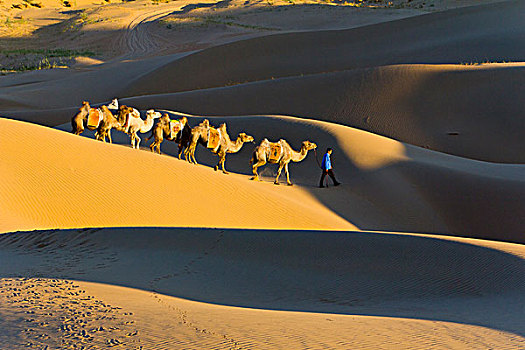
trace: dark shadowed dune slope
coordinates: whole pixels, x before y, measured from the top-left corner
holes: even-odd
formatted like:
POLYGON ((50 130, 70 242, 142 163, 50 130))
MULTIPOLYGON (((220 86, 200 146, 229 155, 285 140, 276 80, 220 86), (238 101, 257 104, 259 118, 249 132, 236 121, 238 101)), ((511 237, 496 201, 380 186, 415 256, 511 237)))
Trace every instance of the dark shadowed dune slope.
POLYGON ((230 115, 283 114, 329 121, 358 128, 423 147, 464 157, 494 162, 525 163, 525 142, 523 135, 525 124, 525 65, 498 65, 480 66, 434 65, 409 65, 359 69, 348 71, 278 79, 245 84, 230 87, 209 89, 178 93, 143 96, 125 99, 127 103, 146 108, 153 106, 203 115, 230 115))
POLYGON ((140 78, 122 92, 126 96, 183 91, 236 84, 246 82, 281 77, 396 64, 429 63, 433 64, 496 61, 525 61, 525 28, 524 24, 525 1, 512 1, 483 6, 463 8, 353 29, 345 30, 292 33, 262 37, 210 48, 170 63, 140 78))

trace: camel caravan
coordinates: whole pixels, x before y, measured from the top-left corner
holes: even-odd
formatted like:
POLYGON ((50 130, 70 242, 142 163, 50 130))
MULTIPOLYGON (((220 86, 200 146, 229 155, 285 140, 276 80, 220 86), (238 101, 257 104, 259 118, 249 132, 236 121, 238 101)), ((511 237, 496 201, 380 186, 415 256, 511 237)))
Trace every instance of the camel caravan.
MULTIPOLYGON (((175 120, 171 119, 167 113, 162 114, 152 109, 146 111, 144 120, 137 109, 124 105, 120 105, 115 97, 109 105, 104 105, 97 108, 91 107, 87 101, 83 102, 81 107, 71 120, 73 134, 80 135, 86 128, 95 132, 95 139, 106 143, 106 138, 112 143, 111 132, 112 128, 129 135, 132 148, 139 149, 141 138, 137 135, 140 133, 144 134, 151 131, 151 135, 146 140, 155 139, 149 146, 152 152, 160 154, 160 145, 165 140, 172 141, 178 144, 178 159, 184 153, 185 160, 194 164, 198 164, 194 154, 198 143, 219 157, 215 170, 221 169, 223 173, 228 174, 225 168, 226 154, 239 152, 245 143, 254 142, 254 137, 240 132, 234 142, 230 139, 225 122, 217 128, 211 125, 208 119, 203 120, 199 125, 191 128, 186 117, 175 120)), ((274 183, 278 185, 281 173, 284 167, 288 186, 293 184, 290 182, 288 166, 291 161, 299 162, 306 158, 308 151, 317 148, 316 144, 309 141, 303 141, 301 149, 296 152, 283 138, 277 142, 271 142, 265 138, 254 150, 250 163, 252 167, 253 175, 252 180, 260 181, 257 169, 267 163, 279 164, 279 168, 274 183)))

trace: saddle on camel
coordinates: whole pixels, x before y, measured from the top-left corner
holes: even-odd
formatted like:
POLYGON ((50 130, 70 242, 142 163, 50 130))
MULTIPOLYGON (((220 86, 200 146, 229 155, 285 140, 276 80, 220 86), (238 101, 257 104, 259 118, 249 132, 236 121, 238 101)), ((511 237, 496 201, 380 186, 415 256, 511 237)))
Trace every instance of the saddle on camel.
POLYGON ((282 144, 279 142, 270 142, 269 148, 270 148, 268 159, 268 162, 273 163, 277 163, 281 157, 283 150, 282 144))
POLYGON ((207 148, 216 151, 220 143, 221 137, 222 136, 220 130, 210 126, 208 131, 208 135, 207 148))
MULTIPOLYGON (((104 117, 104 116, 103 112, 101 108, 95 108, 91 107, 88 112, 87 121, 86 125, 88 129, 93 130, 97 129, 104 117)), ((114 115, 118 112, 119 104, 118 105, 118 101, 115 97, 115 99, 113 99, 111 103, 107 106, 111 113, 114 115)))
POLYGON ((89 112, 87 119, 87 125, 86 123, 87 128, 91 130, 95 130, 103 119, 103 113, 101 109, 99 108, 91 108, 90 107, 89 112))
POLYGON ((178 134, 182 132, 187 123, 187 117, 183 117, 177 120, 170 120, 170 139, 175 139, 178 135, 178 134))

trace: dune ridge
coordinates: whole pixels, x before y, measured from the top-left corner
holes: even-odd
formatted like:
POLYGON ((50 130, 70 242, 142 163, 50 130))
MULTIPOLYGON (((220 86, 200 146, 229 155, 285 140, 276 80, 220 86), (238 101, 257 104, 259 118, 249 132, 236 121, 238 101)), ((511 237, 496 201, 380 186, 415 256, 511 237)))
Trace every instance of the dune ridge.
POLYGON ((289 76, 398 64, 450 64, 512 61, 522 61, 525 53, 523 47, 523 29, 521 14, 525 5, 520 0, 456 9, 345 30, 340 30, 277 34, 220 45, 197 52, 159 68, 147 75, 136 80, 123 94, 128 97, 154 93, 186 91, 289 76), (213 61, 213 65, 206 64, 213 61))
POLYGON ((123 103, 133 104, 143 108, 154 105, 159 108, 180 110, 192 114, 213 115, 281 114, 334 122, 368 131, 404 142, 442 152, 485 161, 509 163, 524 163, 525 145, 520 133, 525 127, 525 118, 521 117, 525 106, 522 97, 525 93, 525 71, 523 63, 515 64, 496 64, 477 66, 447 65, 408 65, 371 68, 271 80, 228 87, 185 92, 143 96, 122 99, 123 103))
MULTIPOLYGON (((225 121, 232 139, 240 132, 247 132, 259 142, 266 136, 275 141, 284 137, 296 150, 305 138, 317 143, 321 150, 329 145, 335 147, 336 174, 343 184, 339 189, 326 191, 317 188, 320 170, 312 153, 302 162, 289 165, 294 187, 275 187, 272 183, 276 168, 270 165, 260 170, 264 183, 248 182, 251 171, 248 161, 254 146, 248 144, 238 153, 227 157, 226 168, 240 175, 224 175, 202 166, 196 167, 174 158, 129 149, 129 138, 114 133, 115 141, 125 143, 128 147, 104 144, 58 131, 21 122, 2 120, 5 125, 3 140, 20 140, 2 145, 7 154, 16 154, 17 159, 27 159, 15 168, 7 158, 3 168, 11 174, 3 184, 4 203, 10 204, 5 213, 14 213, 13 219, 4 219, 4 231, 29 229, 35 221, 42 228, 55 228, 123 226, 169 226, 257 228, 287 228, 324 229, 359 228, 365 230, 440 233, 523 243, 520 233, 525 224, 519 213, 524 204, 523 165, 490 164, 441 154, 340 125, 289 117, 249 116, 211 119, 213 126, 225 121), (36 154, 27 139, 35 140, 54 152, 36 154), (42 193, 42 198, 51 198, 48 203, 32 199, 35 193, 42 193), (104 191, 97 192, 97 180, 104 178, 104 191), (32 178, 36 168, 46 171, 37 178, 32 178), (99 212, 99 206, 104 206, 108 210, 99 212), (181 194, 186 198, 182 203, 178 198, 181 194), (242 213, 231 218, 230 212, 242 213), (28 174, 17 178, 16 173, 28 174), (111 168, 103 168, 111 162, 111 168)), ((203 165, 214 166, 218 158, 199 146, 196 157, 203 165)), ((166 141, 161 148, 169 154, 176 154, 175 145, 166 141)), ((189 116, 191 126, 203 119, 189 116)))

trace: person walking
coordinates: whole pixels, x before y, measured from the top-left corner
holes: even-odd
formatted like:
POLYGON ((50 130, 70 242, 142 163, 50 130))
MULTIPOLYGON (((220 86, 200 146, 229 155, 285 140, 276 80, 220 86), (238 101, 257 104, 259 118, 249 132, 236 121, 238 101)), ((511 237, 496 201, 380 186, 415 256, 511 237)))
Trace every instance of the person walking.
POLYGON ((323 158, 321 166, 322 170, 322 173, 319 185, 320 188, 326 187, 324 185, 324 180, 327 174, 328 175, 329 175, 333 181, 335 187, 341 184, 341 183, 336 180, 332 168, 330 156, 331 155, 333 150, 331 148, 327 148, 326 152, 323 158))

